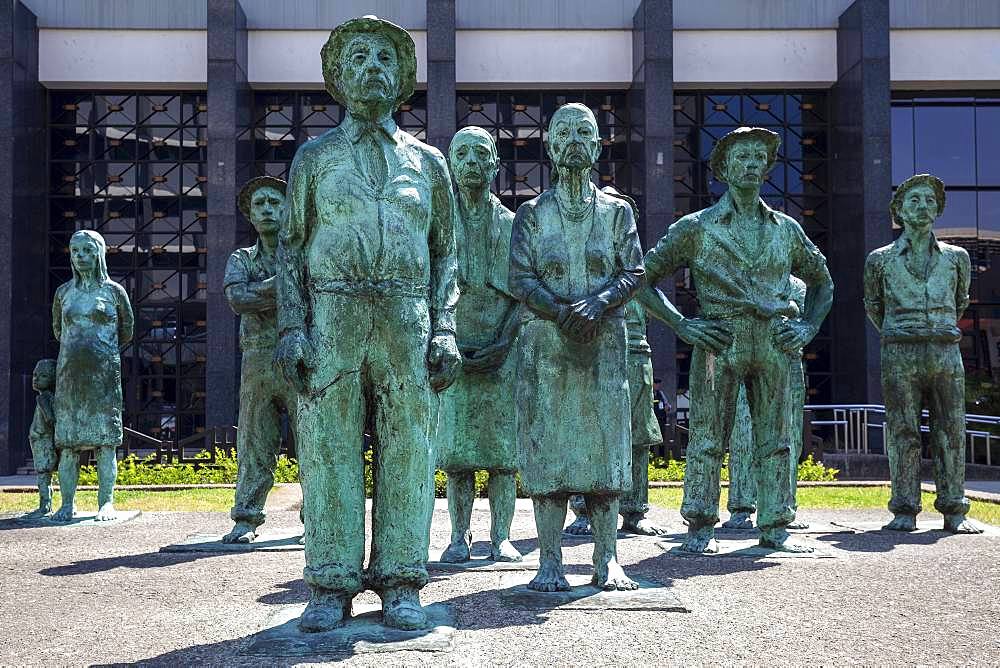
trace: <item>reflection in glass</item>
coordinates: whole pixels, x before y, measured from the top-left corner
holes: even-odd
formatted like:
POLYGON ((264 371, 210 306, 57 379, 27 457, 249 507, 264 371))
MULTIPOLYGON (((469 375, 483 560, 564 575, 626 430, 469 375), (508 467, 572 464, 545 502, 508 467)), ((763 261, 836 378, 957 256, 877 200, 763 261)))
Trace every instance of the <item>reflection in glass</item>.
POLYGON ((974 109, 970 106, 917 106, 914 111, 915 162, 914 173, 932 173, 951 186, 976 184, 975 166, 975 122, 974 109))

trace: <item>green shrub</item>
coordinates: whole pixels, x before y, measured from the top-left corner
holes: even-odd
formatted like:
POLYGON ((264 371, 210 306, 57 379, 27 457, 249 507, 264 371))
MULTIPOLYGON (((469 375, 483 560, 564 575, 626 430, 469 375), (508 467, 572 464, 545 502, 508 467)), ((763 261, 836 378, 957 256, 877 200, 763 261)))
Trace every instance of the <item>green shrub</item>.
MULTIPOLYGON (((684 478, 685 462, 672 459, 666 460, 661 457, 653 457, 650 461, 648 472, 650 482, 682 482, 684 478)), ((811 453, 798 467, 797 477, 798 481, 815 481, 826 482, 835 480, 839 470, 827 467, 821 462, 814 460, 811 453)), ((730 479, 728 463, 729 459, 728 453, 724 458, 721 473, 721 480, 726 481, 730 479)))
MULTIPOLYGON (((156 464, 152 455, 143 459, 130 455, 119 462, 118 469, 117 485, 170 485, 193 484, 235 484, 237 477, 238 466, 236 457, 226 450, 216 449, 214 463, 209 462, 210 454, 206 452, 199 453, 194 459, 205 460, 205 464, 156 464)), ((282 454, 278 460, 275 472, 275 483, 297 482, 299 478, 298 463, 282 454)), ((98 483, 96 467, 91 465, 81 467, 79 485, 94 485, 98 483)))
POLYGON ((806 459, 799 464, 797 474, 797 481, 813 481, 824 482, 835 481, 839 472, 838 469, 827 467, 820 461, 814 461, 811 453, 806 459))

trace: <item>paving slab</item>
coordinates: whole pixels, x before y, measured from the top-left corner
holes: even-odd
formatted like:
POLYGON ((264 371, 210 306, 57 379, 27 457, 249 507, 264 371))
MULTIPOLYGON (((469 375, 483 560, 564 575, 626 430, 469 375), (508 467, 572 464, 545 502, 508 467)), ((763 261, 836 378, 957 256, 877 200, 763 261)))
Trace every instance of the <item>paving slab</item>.
MULTIPOLYGON (((918 520, 916 530, 912 532, 900 532, 889 530, 883 528, 889 519, 882 521, 852 521, 846 520, 832 522, 837 526, 847 528, 857 532, 865 533, 878 532, 890 535, 897 534, 915 534, 938 533, 945 535, 954 535, 943 529, 942 521, 918 520)), ((995 526, 980 522, 975 523, 984 530, 982 535, 994 537, 1000 536, 1000 527, 995 526)))
POLYGON ((567 579, 573 589, 568 591, 552 592, 540 592, 529 589, 527 585, 534 575, 523 573, 508 573, 500 577, 500 598, 509 605, 528 610, 608 610, 633 611, 690 612, 666 586, 649 580, 635 579, 641 588, 631 591, 606 591, 591 584, 591 576, 579 574, 567 574, 567 579))
MULTIPOLYGON (((473 555, 472 559, 466 562, 456 563, 434 560, 427 563, 428 570, 446 572, 494 572, 517 571, 533 571, 539 568, 539 554, 538 549, 523 555, 522 560, 518 562, 500 562, 494 561, 487 556, 481 556, 473 555)), ((431 555, 440 555, 446 548, 433 548, 429 549, 431 555)))
POLYGON ((298 620, 306 606, 302 604, 283 607, 274 613, 268 622, 268 628, 248 638, 240 654, 264 657, 285 657, 320 656, 343 657, 357 654, 386 653, 406 651, 429 652, 450 652, 454 647, 455 626, 447 605, 433 604, 425 607, 431 624, 430 629, 415 631, 404 631, 383 626, 381 622, 381 608, 376 605, 355 603, 353 616, 345 625, 335 630, 318 633, 303 633, 298 626, 298 620))
POLYGON ((51 516, 35 517, 16 516, 7 519, 24 528, 41 527, 113 527, 133 520, 141 516, 142 512, 138 510, 118 510, 115 518, 110 520, 96 521, 97 512, 77 512, 71 521, 65 522, 54 521, 51 516))
POLYGON ((305 547, 299 542, 302 535, 302 530, 284 530, 259 534, 256 540, 252 543, 222 543, 223 534, 209 533, 193 533, 181 542, 160 547, 159 552, 176 553, 195 553, 199 552, 212 553, 238 553, 272 551, 302 551, 305 547))
MULTIPOLYGON (((855 530, 847 526, 838 525, 830 522, 814 521, 810 521, 809 526, 803 529, 787 529, 790 534, 806 535, 817 534, 850 533, 854 533, 855 530)), ((724 527, 721 524, 716 526, 716 535, 722 534, 738 536, 755 537, 760 536, 760 532, 757 526, 746 529, 739 529, 724 527)))
POLYGON ((719 548, 718 552, 696 554, 679 550, 684 537, 674 537, 658 541, 657 545, 669 555, 682 558, 699 558, 703 557, 712 558, 791 559, 828 559, 843 556, 842 551, 807 538, 796 538, 795 541, 800 544, 808 545, 814 548, 814 552, 804 553, 788 552, 760 546, 756 538, 737 538, 717 535, 716 540, 719 548))

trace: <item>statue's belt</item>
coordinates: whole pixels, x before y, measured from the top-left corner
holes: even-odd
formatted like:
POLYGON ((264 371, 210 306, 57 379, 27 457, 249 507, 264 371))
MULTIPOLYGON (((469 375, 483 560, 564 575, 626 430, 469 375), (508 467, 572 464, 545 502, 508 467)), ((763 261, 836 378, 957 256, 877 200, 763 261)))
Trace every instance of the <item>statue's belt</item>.
POLYGON ((887 343, 940 343, 951 344, 958 343, 962 337, 962 331, 956 326, 944 326, 913 326, 884 328, 881 333, 882 342, 887 343))
POLYGON ((424 282, 401 279, 387 279, 378 281, 364 280, 351 281, 337 280, 331 280, 314 283, 310 285, 310 289, 315 292, 357 297, 412 297, 429 298, 429 286, 424 282))

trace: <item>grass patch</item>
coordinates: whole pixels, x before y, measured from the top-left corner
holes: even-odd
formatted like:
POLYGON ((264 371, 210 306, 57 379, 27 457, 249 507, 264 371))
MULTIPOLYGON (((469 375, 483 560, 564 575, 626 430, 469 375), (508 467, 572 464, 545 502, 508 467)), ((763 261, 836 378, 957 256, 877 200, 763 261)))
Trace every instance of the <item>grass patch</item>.
MULTIPOLYGON (((211 488, 164 491, 120 490, 115 491, 115 507, 120 510, 138 510, 146 512, 169 511, 210 512, 228 512, 233 504, 234 490, 225 488, 211 488)), ((2 492, 0 496, 0 513, 28 512, 36 508, 38 503, 38 493, 14 493, 2 492)), ((97 491, 77 491, 76 504, 78 510, 96 512, 97 508, 97 491)), ((60 493, 54 492, 53 506, 57 509, 61 502, 60 493)))
MULTIPOLYGON (((886 509, 891 489, 887 486, 880 487, 802 487, 798 489, 797 498, 800 509, 823 509, 827 510, 850 509, 886 509)), ((650 503, 672 510, 679 510, 683 492, 682 488, 656 488, 649 491, 650 503)), ((989 524, 1000 525, 1000 504, 972 500, 969 517, 989 524)), ((932 511, 936 494, 925 492, 922 495, 922 505, 925 511, 932 511)), ((723 488, 721 492, 720 508, 725 509, 728 496, 727 489, 723 488)))

